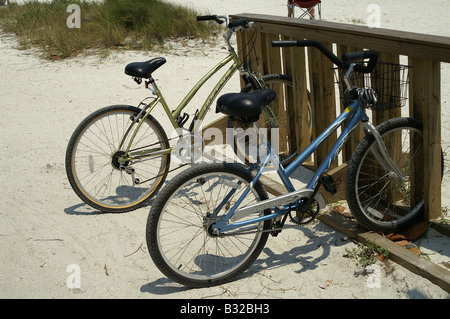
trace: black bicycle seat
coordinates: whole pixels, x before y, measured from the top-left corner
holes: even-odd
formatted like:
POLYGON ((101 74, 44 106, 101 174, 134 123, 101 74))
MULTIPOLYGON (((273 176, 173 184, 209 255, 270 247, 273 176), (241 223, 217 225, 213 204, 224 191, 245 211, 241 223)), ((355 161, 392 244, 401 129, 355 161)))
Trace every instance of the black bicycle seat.
POLYGON ((140 78, 146 78, 146 79, 150 78, 152 73, 164 64, 166 63, 166 59, 161 57, 157 58, 155 58, 145 62, 136 62, 128 64, 125 68, 125 74, 135 77, 140 78))
POLYGON ((262 89, 257 91, 249 93, 230 93, 222 95, 217 101, 216 109, 216 113, 223 113, 229 116, 231 120, 237 120, 246 123, 254 122, 258 120, 263 108, 275 99, 276 95, 275 91, 268 89, 262 89))

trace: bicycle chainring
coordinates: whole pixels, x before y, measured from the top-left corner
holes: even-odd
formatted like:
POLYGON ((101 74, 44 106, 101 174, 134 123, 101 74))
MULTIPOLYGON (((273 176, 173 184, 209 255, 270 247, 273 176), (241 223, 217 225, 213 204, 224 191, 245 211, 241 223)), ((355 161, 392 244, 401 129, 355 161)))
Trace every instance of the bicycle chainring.
POLYGON ((317 216, 320 210, 317 201, 315 201, 308 207, 300 207, 296 209, 289 212, 291 222, 297 225, 305 225, 313 221, 317 216), (293 212, 295 212, 295 216, 292 215, 293 212))

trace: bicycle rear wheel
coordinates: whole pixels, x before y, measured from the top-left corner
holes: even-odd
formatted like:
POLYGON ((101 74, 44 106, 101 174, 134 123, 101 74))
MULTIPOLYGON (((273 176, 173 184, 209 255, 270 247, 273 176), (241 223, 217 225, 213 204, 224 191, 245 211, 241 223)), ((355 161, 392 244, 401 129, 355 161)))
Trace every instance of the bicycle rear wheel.
POLYGON ((130 152, 145 154, 146 158, 137 158, 121 162, 121 158, 127 155, 126 150, 137 124, 131 120, 131 116, 137 116, 142 110, 133 106, 117 105, 103 108, 89 115, 75 130, 68 144, 66 155, 66 172, 70 183, 76 194, 87 204, 101 211, 112 212, 124 212, 133 210, 143 206, 156 193, 163 183, 168 173, 170 162, 170 153, 161 150, 168 150, 170 146, 166 135, 160 124, 150 115, 146 118, 134 137, 130 152), (154 152, 155 156, 149 156, 154 152))
POLYGON ((420 219, 422 215, 424 206, 423 191, 414 186, 415 177, 420 173, 423 166, 424 151, 423 138, 423 126, 421 122, 413 119, 405 118, 397 118, 381 123, 377 128, 395 164, 404 176, 403 181, 399 181, 373 154, 381 154, 373 135, 369 134, 361 141, 351 159, 348 166, 346 181, 346 194, 349 207, 354 216, 361 225, 368 229, 385 233, 395 232, 404 229, 420 219))
MULTIPOLYGON (((207 287, 221 284, 232 280, 250 266, 261 252, 267 240, 268 232, 257 232, 224 236, 217 236, 211 233, 211 224, 220 219, 235 203, 242 193, 252 181, 252 175, 243 165, 237 164, 217 163, 219 164, 199 164, 188 169, 169 182, 159 193, 153 204, 148 217, 146 234, 147 244, 151 258, 162 273, 171 279, 181 284, 192 287, 207 287), (214 210, 223 202, 225 203, 216 217, 212 217, 214 210), (231 197, 230 192, 235 192, 231 197)), ((268 198, 267 192, 259 181, 251 188, 250 192, 245 198, 242 206, 268 198)), ((271 224, 270 220, 258 224, 254 230, 268 230, 271 224)), ((266 210, 243 218, 254 218, 270 212, 266 210)))

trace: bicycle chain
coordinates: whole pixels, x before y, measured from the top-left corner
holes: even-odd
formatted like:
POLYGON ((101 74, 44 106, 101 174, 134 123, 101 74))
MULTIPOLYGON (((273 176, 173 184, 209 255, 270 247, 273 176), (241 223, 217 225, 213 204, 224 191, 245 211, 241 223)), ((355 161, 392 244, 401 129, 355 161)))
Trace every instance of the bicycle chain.
POLYGON ((298 228, 299 228, 305 225, 286 225, 280 228, 277 228, 265 230, 259 230, 247 231, 239 232, 225 233, 217 235, 217 237, 224 237, 237 236, 250 234, 261 233, 272 232, 276 232, 280 231, 280 232, 285 229, 298 228))
MULTIPOLYGON (((161 142, 161 141, 150 144, 137 148, 130 150, 130 152, 133 151, 135 151, 143 149, 157 145, 163 142, 165 143, 170 141, 173 140, 178 139, 181 137, 179 136, 171 138, 170 138, 161 142)), ((149 179, 142 181, 140 181, 140 184, 143 184, 155 179, 165 174, 159 174, 149 179)), ((182 168, 190 164, 184 164, 182 165, 181 165, 168 171, 168 173, 170 173, 174 171, 182 168)))

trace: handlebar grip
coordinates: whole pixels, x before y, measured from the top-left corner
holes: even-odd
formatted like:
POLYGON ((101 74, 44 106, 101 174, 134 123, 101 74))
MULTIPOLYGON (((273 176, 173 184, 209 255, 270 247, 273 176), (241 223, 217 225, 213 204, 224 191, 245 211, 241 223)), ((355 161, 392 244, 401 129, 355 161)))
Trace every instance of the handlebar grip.
POLYGON ((196 17, 197 21, 208 21, 215 20, 217 19, 217 15, 208 15, 204 16, 198 16, 196 17))
POLYGON ((298 46, 298 41, 296 40, 287 40, 279 41, 273 40, 272 43, 272 47, 291 47, 298 46))
POLYGON ((365 58, 365 51, 361 51, 363 52, 358 52, 344 53, 342 56, 342 60, 346 62, 349 61, 361 60, 365 58))
POLYGON ((243 26, 241 27, 246 27, 248 25, 249 21, 243 18, 239 18, 241 19, 237 19, 232 21, 231 20, 228 26, 229 29, 236 27, 243 26))
POLYGON ((357 64, 355 67, 355 71, 363 73, 371 73, 374 69, 376 65, 378 58, 378 52, 373 50, 366 50, 366 51, 347 53, 342 56, 343 61, 359 60, 368 58, 369 60, 366 66, 362 64, 357 64))

